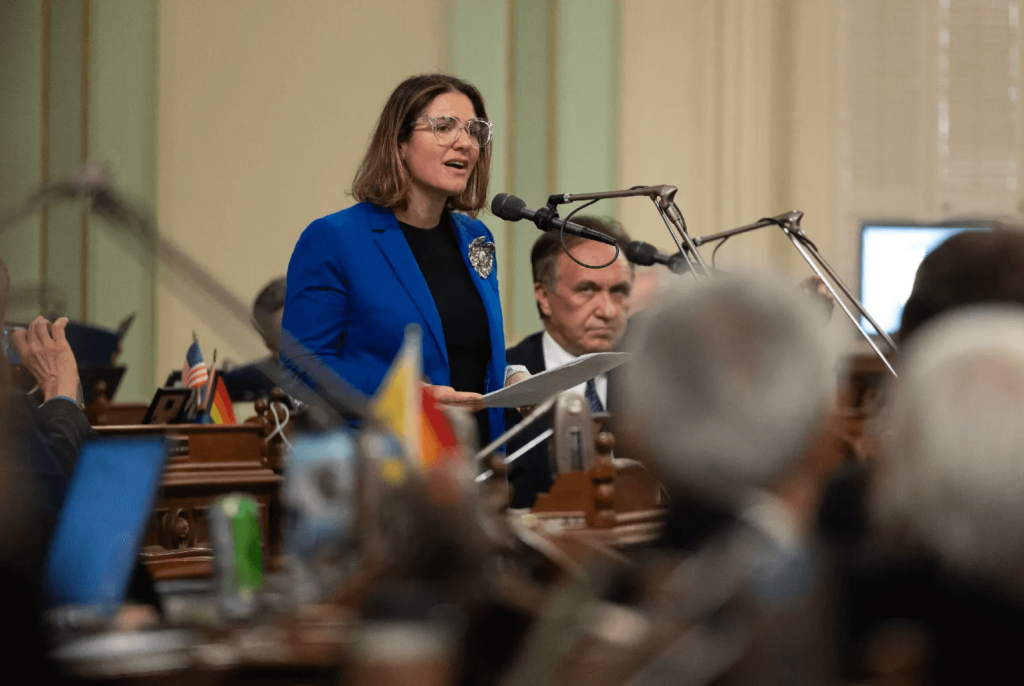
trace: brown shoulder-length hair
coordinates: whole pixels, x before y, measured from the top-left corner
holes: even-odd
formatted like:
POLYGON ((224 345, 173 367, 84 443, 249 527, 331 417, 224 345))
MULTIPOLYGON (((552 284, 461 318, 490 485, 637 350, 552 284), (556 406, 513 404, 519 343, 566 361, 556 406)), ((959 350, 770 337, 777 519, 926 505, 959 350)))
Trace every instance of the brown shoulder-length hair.
MULTIPOLYGON (((483 98, 475 86, 458 78, 442 74, 427 74, 407 78, 392 92, 381 113, 369 146, 357 170, 351 192, 355 199, 388 208, 404 208, 412 178, 400 155, 400 145, 409 140, 418 118, 423 115, 427 106, 439 95, 457 92, 466 95, 473 105, 476 117, 488 119, 483 98)), ((486 206, 491 149, 489 145, 482 148, 476 165, 468 180, 466 188, 460 195, 449 198, 448 208, 465 212, 474 217, 486 206)))

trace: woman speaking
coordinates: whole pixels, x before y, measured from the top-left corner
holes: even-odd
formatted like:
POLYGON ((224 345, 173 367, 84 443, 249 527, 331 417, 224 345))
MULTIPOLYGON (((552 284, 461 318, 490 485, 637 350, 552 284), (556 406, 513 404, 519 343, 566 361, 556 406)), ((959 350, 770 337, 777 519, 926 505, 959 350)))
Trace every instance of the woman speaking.
MULTIPOLYGON (((423 331, 423 369, 437 400, 477 411, 482 393, 500 389, 506 382, 505 348, 492 234, 475 216, 486 205, 492 130, 480 92, 467 82, 446 75, 434 74, 406 78, 389 97, 355 178, 351 193, 360 203, 315 221, 302 233, 289 262, 283 328, 305 349, 366 395, 373 395, 401 346, 406 327, 415 322, 423 331)), ((500 408, 476 413, 481 442, 501 434, 504 423, 500 408)), ((289 363, 302 369, 301 359, 289 363)))

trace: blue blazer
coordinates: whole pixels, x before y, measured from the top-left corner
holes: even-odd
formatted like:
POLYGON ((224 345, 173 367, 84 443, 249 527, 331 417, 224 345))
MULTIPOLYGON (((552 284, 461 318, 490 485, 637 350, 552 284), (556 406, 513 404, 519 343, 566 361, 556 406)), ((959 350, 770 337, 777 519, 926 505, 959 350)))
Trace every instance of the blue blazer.
MULTIPOLYGON (((315 221, 304 230, 293 252, 287 272, 287 291, 282 325, 303 347, 368 397, 376 391, 401 346, 406 326, 413 322, 422 329, 423 371, 432 384, 450 385, 448 358, 441 322, 435 303, 393 211, 364 202, 315 221)), ((486 378, 486 392, 503 388, 506 363, 502 315, 500 306, 496 264, 485 280, 469 264, 468 244, 480 235, 493 242, 492 234, 482 222, 454 212, 451 218, 465 264, 479 293, 487 314, 492 356, 486 378)), ((492 439, 503 433, 504 419, 502 409, 491 408, 488 415, 492 439)))

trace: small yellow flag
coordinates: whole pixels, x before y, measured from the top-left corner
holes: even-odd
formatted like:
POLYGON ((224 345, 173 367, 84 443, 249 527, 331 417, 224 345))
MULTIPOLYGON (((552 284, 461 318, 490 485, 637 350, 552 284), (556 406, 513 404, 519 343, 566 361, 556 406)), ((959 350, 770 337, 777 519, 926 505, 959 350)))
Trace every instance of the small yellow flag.
POLYGON ((371 402, 372 409, 376 417, 399 438, 411 460, 421 462, 421 430, 422 398, 421 394, 422 364, 421 331, 417 325, 409 325, 406 330, 402 346, 371 402))

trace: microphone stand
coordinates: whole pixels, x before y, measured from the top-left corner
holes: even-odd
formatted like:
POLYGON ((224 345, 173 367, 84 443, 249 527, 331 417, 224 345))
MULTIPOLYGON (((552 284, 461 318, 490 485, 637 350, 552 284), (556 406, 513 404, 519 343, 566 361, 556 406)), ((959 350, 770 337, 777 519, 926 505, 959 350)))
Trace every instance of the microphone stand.
POLYGON ((639 186, 625 190, 575 194, 561 194, 549 196, 548 206, 580 201, 636 197, 642 196, 651 198, 655 205, 680 253, 684 256, 695 279, 699 277, 695 264, 700 267, 700 272, 706 277, 710 277, 710 271, 697 250, 697 245, 688 233, 683 215, 674 201, 678 188, 670 185, 661 185, 657 186, 639 186))
POLYGON ((695 279, 712 277, 697 248, 710 242, 721 241, 736 235, 770 226, 779 227, 830 292, 850 320, 862 335, 893 376, 898 376, 889 360, 851 310, 851 306, 871 323, 893 353, 898 352, 897 345, 864 307, 802 230, 800 223, 803 217, 803 211, 793 211, 722 232, 692 239, 687 230, 683 216, 674 200, 678 188, 670 185, 638 186, 626 190, 572 194, 557 194, 549 197, 547 206, 552 208, 560 204, 583 201, 644 196, 652 199, 679 251, 685 258, 695 279), (699 265, 700 275, 695 267, 699 265))
POLYGON ((894 378, 898 376, 886 356, 851 310, 850 305, 868 320, 893 353, 899 352, 896 344, 856 297, 818 250, 816 246, 801 229, 801 221, 804 215, 802 211, 796 210, 779 215, 775 217, 762 219, 754 223, 717 233, 693 239, 693 244, 698 247, 710 242, 721 241, 733 236, 769 226, 776 226, 780 228, 814 272, 822 281, 850 320, 854 324, 894 378), (840 291, 845 298, 840 297, 840 291))

